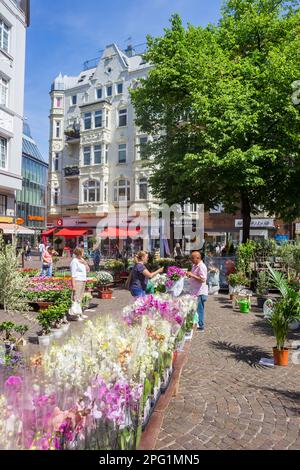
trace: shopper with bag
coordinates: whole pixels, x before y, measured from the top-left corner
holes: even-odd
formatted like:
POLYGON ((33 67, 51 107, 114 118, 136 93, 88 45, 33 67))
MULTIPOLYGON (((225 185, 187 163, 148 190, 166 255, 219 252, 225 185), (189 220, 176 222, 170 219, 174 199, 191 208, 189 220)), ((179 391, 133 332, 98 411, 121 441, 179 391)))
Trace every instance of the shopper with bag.
POLYGON ((89 266, 84 257, 84 248, 76 248, 74 251, 74 257, 72 261, 70 266, 72 279, 73 297, 73 302, 69 314, 72 317, 77 317, 76 319, 80 321, 89 317, 82 314, 82 309, 81 305, 83 297, 85 292, 85 288, 87 279, 87 274, 90 270, 89 266))
POLYGON ((204 331, 204 324, 205 320, 204 311, 205 303, 208 299, 207 271, 207 267, 202 260, 201 252, 196 251, 192 253, 191 259, 193 264, 192 271, 185 274, 190 278, 191 294, 198 297, 198 305, 197 309, 198 317, 198 330, 204 331))
POLYGON ((149 272, 145 265, 147 263, 149 255, 145 252, 141 250, 136 256, 134 260, 135 261, 135 265, 132 269, 126 286, 130 291, 133 297, 140 297, 146 295, 146 291, 148 280, 159 274, 163 272, 164 268, 161 268, 154 272, 153 273, 149 272))
POLYGON ((48 246, 44 252, 43 251, 42 258, 42 276, 45 277, 52 277, 53 273, 53 256, 56 256, 57 254, 53 248, 49 247, 48 246))

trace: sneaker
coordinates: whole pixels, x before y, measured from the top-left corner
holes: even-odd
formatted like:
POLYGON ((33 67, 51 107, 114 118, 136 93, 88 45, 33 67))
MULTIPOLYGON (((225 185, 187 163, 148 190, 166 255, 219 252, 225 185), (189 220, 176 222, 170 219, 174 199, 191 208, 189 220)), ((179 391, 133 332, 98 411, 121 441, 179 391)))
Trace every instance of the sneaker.
POLYGON ((202 327, 198 326, 197 329, 199 331, 204 332, 204 327, 202 327))
POLYGON ((81 321, 79 322, 84 321, 84 317, 83 319, 81 316, 79 316, 76 321, 81 321))
POLYGON ((87 319, 90 318, 86 315, 81 315, 81 318, 83 319, 87 319))

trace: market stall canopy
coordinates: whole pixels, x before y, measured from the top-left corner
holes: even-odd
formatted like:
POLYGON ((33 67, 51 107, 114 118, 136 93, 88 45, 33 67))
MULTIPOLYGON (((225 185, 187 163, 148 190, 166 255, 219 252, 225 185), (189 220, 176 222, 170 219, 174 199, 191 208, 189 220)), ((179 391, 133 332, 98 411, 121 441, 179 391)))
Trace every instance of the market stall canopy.
POLYGON ((42 232, 42 236, 45 237, 49 236, 53 234, 55 232, 56 228, 52 228, 48 230, 42 232))
POLYGON ((34 230, 28 229, 30 228, 20 226, 15 224, 12 224, 0 223, 0 231, 2 231, 4 235, 15 235, 13 234, 20 235, 33 235, 35 234, 34 230))
POLYGON ((100 235, 101 238, 113 238, 111 239, 118 238, 133 238, 137 236, 141 236, 142 234, 141 229, 128 230, 124 228, 107 227, 109 228, 103 230, 100 235))
POLYGON ((65 228, 56 233, 56 237, 75 238, 81 236, 83 236, 87 234, 87 230, 81 229, 69 229, 65 228))

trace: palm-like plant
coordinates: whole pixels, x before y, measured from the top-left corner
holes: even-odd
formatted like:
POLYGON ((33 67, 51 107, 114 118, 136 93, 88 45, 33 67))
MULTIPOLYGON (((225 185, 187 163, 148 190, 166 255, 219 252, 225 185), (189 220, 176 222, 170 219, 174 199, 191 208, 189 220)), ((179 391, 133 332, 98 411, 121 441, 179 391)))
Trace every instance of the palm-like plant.
POLYGON ((270 272, 271 282, 281 293, 281 298, 275 304, 273 312, 268 321, 272 327, 276 340, 278 350, 283 350, 288 333, 290 323, 300 319, 300 292, 295 290, 289 286, 288 281, 284 274, 273 270, 270 265, 268 267, 270 272))

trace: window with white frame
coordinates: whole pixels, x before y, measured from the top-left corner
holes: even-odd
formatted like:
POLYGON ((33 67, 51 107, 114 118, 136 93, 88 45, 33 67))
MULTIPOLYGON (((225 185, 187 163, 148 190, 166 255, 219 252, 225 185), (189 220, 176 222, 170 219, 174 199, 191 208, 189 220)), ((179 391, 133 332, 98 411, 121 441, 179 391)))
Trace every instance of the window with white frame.
POLYGON ((2 216, 6 216, 7 212, 7 196, 5 195, 1 195, 0 193, 0 215, 2 216))
POLYGON ((142 160, 147 158, 146 154, 145 153, 146 146, 148 142, 148 138, 147 136, 143 136, 139 138, 138 153, 139 159, 141 159, 142 160))
POLYGON ((86 130, 90 130, 92 126, 92 113, 90 112, 84 114, 84 129, 86 130))
POLYGON ((139 183, 139 199, 142 200, 147 200, 148 198, 148 183, 147 178, 140 178, 139 183))
POLYGON ((107 97, 111 97, 113 92, 113 88, 112 85, 108 85, 106 88, 106 95, 107 97))
POLYGON ((6 51, 7 53, 9 50, 9 42, 10 28, 0 17, 0 48, 6 51))
POLYGON ((92 203, 96 202, 100 202, 100 182, 94 180, 90 180, 83 184, 83 201, 86 203, 90 202, 92 203))
POLYGON ((127 126, 127 109, 123 109, 119 110, 119 127, 123 127, 127 126))
POLYGON ((105 146, 105 164, 108 164, 108 158, 109 146, 107 143, 105 146))
POLYGON ((85 146, 83 149, 83 164, 84 166, 88 166, 91 165, 91 147, 89 146, 85 146))
POLYGON ((8 105, 8 81, 2 77, 0 77, 0 104, 7 107, 8 105))
POLYGON ((119 144, 118 147, 118 162, 121 163, 126 163, 127 159, 127 144, 119 144))
POLYGON ((119 179, 114 185, 114 201, 130 201, 130 183, 128 180, 124 179, 119 179))
POLYGON ((102 128, 102 124, 103 124, 102 120, 102 116, 103 114, 102 110, 99 110, 95 111, 94 121, 95 123, 95 128, 102 128))
POLYGON ((109 126, 109 110, 106 110, 105 117, 105 127, 108 128, 109 126))
POLYGON ((62 97, 56 97, 56 106, 57 108, 61 108, 62 106, 62 97))
POLYGON ((71 98, 71 105, 75 106, 76 104, 77 106, 77 95, 73 95, 71 98))
POLYGON ((101 100, 102 98, 102 93, 103 95, 102 88, 97 88, 96 91, 96 99, 101 100))
POLYGON ((117 86, 117 94, 123 94, 123 83, 118 83, 117 86))
POLYGON ((108 182, 105 182, 104 185, 104 202, 108 202, 108 182))
POLYGON ((4 169, 7 168, 7 156, 8 150, 7 139, 0 137, 0 168, 4 169))
POLYGON ((55 136, 56 138, 60 138, 61 136, 61 121, 55 121, 55 136))
POLYGON ((59 203, 59 188, 54 188, 53 193, 53 205, 58 205, 59 203))
POLYGON ((94 148, 94 164, 101 164, 102 162, 102 145, 95 145, 94 148))
POLYGON ((59 171, 59 153, 55 153, 54 160, 54 171, 59 171))

